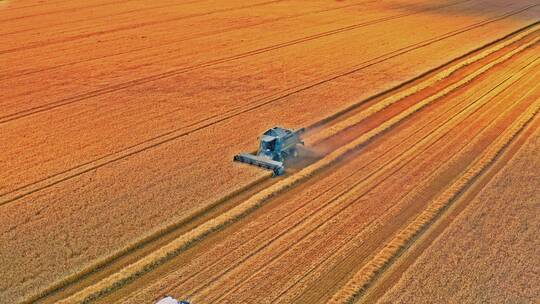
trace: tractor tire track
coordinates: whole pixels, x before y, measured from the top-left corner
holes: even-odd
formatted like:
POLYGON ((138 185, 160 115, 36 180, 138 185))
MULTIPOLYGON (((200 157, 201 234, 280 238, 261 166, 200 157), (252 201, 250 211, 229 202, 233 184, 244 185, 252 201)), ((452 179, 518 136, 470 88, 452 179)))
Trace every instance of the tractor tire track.
MULTIPOLYGON (((22 19, 31 18, 47 15, 69 12, 73 12, 74 10, 72 7, 67 9, 59 10, 55 11, 23 16, 13 18, 0 20, 0 23, 4 22, 8 22, 22 19)), ((142 1, 140 0, 121 0, 117 1, 100 4, 79 8, 84 9, 101 7, 113 5, 120 5, 124 3, 136 1, 142 1)), ((182 3, 182 5, 205 1, 203 0, 193 0, 188 2, 182 3)), ((175 21, 175 19, 168 19, 157 22, 154 24, 164 23, 172 21, 175 21)), ((266 5, 262 3, 280 2, 288 0, 274 0, 261 3, 261 5, 266 5)), ((214 11, 203 14, 199 14, 202 16, 205 15, 209 15, 213 14, 217 12, 222 12, 219 10, 214 11)), ((141 23, 135 27, 139 27, 153 24, 155 23, 146 23, 141 23)), ((57 42, 62 42, 61 40, 57 40, 58 41, 48 43, 49 44, 56 44, 57 42)), ((13 49, 4 51, 9 52, 17 51, 17 49, 13 49)), ((248 7, 260 5, 258 4, 245 6, 248 7)), ((77 39, 80 37, 73 36, 75 37, 68 37, 71 38, 77 39)), ((93 34, 100 35, 100 31, 93 34)), ((227 11, 232 9, 221 10, 223 11, 227 11)), ((65 40, 70 41, 71 40, 65 40)))
MULTIPOLYGON (((135 9, 127 11, 123 11, 112 14, 97 16, 92 16, 92 17, 74 20, 52 24, 48 24, 47 27, 52 27, 62 25, 70 25, 90 21, 99 20, 105 17, 116 17, 127 14, 152 10, 172 7, 195 3, 201 0, 192 0, 194 1, 164 5, 150 7, 146 7, 142 9, 135 9)), ((42 27, 35 27, 9 32, 4 32, 0 34, 0 37, 16 34, 19 34, 34 31, 39 31, 42 27)), ((137 2, 141 0, 129 0, 127 1, 121 1, 117 4, 121 4, 129 2, 137 2)), ((72 13, 75 10, 69 9, 64 12, 72 13)), ((84 27, 82 28, 77 28, 81 30, 91 28, 89 27, 84 27)), ((86 8, 82 7, 76 11, 84 10, 86 8)), ((97 7, 101 7, 106 5, 100 5, 97 7)), ((22 17, 16 19, 26 18, 28 17, 22 17)), ((111 3, 112 5, 117 3, 111 3)), ((29 17, 34 17, 33 15, 29 17)), ((4 21, 0 21, 0 23, 4 21)))
POLYGON ((256 23, 245 26, 241 25, 223 29, 219 29, 207 32, 206 33, 169 42, 151 46, 132 49, 125 51, 97 57, 63 64, 51 67, 40 69, 30 71, 2 77, 0 77, 0 81, 34 74, 57 69, 82 63, 93 62, 102 60, 106 58, 121 56, 134 53, 145 50, 153 49, 157 47, 171 46, 192 40, 207 37, 215 36, 234 31, 277 22, 285 20, 299 18, 314 14, 318 14, 351 7, 361 5, 373 0, 366 0, 366 1, 358 3, 346 5, 338 7, 314 11, 277 18, 256 23))
POLYGON ((100 35, 120 32, 144 27, 152 25, 162 24, 175 21, 183 20, 189 18, 200 17, 235 10, 248 8, 262 6, 287 0, 273 0, 254 4, 245 5, 233 8, 223 9, 202 13, 179 17, 171 18, 155 21, 141 22, 143 23, 129 25, 107 30, 103 30, 95 32, 60 38, 52 41, 44 41, 25 46, 18 47, 10 49, 2 50, 0 51, 0 55, 18 52, 19 51, 33 49, 41 47, 59 44, 67 42, 71 42, 100 35))
MULTIPOLYGON (((56 4, 54 5, 61 3, 72 2, 72 0, 59 0, 57 1, 49 1, 45 2, 39 1, 35 1, 39 3, 38 4, 26 5, 25 6, 9 7, 3 10, 10 11, 14 11, 22 9, 26 9, 36 7, 48 5, 52 4, 56 4)), ((134 0, 129 0, 132 1, 134 0)))
MULTIPOLYGON (((105 17, 115 17, 135 13, 172 7, 175 7, 181 5, 191 4, 201 1, 199 0, 195 0, 190 2, 176 3, 164 5, 150 7, 146 7, 142 9, 133 9, 131 10, 118 12, 113 14, 97 16, 90 18, 80 19, 74 20, 67 22, 57 23, 48 25, 52 27, 55 26, 75 24, 90 21, 99 20, 105 17)), ((374 1, 372 0, 364 0, 360 2, 348 4, 321 10, 312 13, 323 12, 342 9, 345 8, 362 5, 374 1)), ((33 31, 39 30, 41 28, 38 27, 34 28, 27 28, 27 29, 10 32, 5 32, 0 34, 0 37, 10 35, 23 33, 33 31)), ((91 29, 94 25, 90 26, 76 28, 79 30, 84 30, 91 29)), ((268 21, 274 22, 276 20, 280 20, 283 18, 276 18, 268 21)), ((293 16, 301 16, 305 14, 297 14, 293 16)), ((194 17, 188 16, 188 19, 194 17)), ((285 19, 293 17, 285 17, 285 19)), ((259 24, 265 24, 265 22, 259 24)), ((199 37, 193 37, 196 38, 201 38, 199 37)), ((162 46, 167 44, 162 44, 162 46)))

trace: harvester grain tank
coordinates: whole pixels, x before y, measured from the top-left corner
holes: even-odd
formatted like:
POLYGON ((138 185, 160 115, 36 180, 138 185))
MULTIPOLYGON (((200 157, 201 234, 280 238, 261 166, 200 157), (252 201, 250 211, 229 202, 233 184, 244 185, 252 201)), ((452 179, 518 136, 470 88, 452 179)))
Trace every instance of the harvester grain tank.
POLYGON ((267 169, 272 170, 275 177, 283 174, 285 170, 284 161, 289 158, 296 158, 298 155, 298 145, 304 145, 303 141, 301 141, 300 136, 305 130, 303 128, 296 130, 291 130, 278 127, 273 127, 262 134, 260 138, 259 148, 256 154, 242 153, 234 156, 233 160, 238 162, 245 163, 267 169))

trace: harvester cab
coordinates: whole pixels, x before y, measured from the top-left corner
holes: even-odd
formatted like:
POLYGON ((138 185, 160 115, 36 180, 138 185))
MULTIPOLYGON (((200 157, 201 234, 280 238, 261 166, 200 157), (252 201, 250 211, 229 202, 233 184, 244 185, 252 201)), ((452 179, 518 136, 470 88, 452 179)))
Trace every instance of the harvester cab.
POLYGON ((233 160, 239 162, 245 163, 267 169, 272 170, 275 177, 283 174, 285 170, 285 160, 289 158, 296 158, 298 154, 297 146, 305 144, 300 139, 300 135, 304 132, 303 128, 296 130, 290 130, 279 127, 275 127, 265 131, 259 139, 260 141, 259 148, 256 155, 246 153, 242 153, 234 156, 233 160))

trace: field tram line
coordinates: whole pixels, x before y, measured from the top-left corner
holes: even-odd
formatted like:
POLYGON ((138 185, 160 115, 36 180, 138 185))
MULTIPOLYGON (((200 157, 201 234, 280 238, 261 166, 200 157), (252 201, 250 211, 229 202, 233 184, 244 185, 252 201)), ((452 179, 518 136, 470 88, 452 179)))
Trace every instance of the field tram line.
MULTIPOLYGON (((274 299, 274 301, 284 301, 283 296, 289 292, 289 290, 293 288, 312 273, 312 272, 317 271, 321 272, 328 271, 328 269, 324 269, 325 265, 331 263, 331 259, 336 260, 338 255, 343 257, 339 260, 347 261, 353 253, 349 247, 351 243, 353 243, 360 237, 367 233, 368 235, 381 226, 381 223, 388 222, 390 219, 403 204, 406 204, 405 208, 409 208, 410 201, 409 197, 413 197, 416 193, 413 191, 416 189, 411 189, 405 193, 403 198, 390 207, 389 209, 378 218, 369 223, 366 228, 359 232, 345 243, 337 248, 335 254, 329 256, 318 264, 292 284, 285 290, 281 292, 279 296, 274 299)), ((490 127, 496 121, 510 111, 505 111, 497 116, 490 125, 488 125, 479 131, 474 137, 475 138, 482 136, 483 131, 490 127)), ((438 174, 444 170, 435 168, 425 180, 431 180, 438 174)), ((468 147, 465 145, 456 152, 456 155, 463 151, 468 147)), ((434 141, 427 148, 423 149, 425 151, 438 142, 434 141)), ((476 120, 480 120, 486 118, 486 113, 476 120)), ((437 140, 440 140, 446 134, 442 134, 437 140)), ((460 134, 465 135, 467 131, 463 130, 460 134)), ((343 263, 341 262, 336 262, 337 267, 343 263)), ((446 129, 446 133, 450 132, 453 127, 450 129, 446 129)), ((438 135, 435 130, 431 135, 438 135)), ((415 155, 417 156, 424 151, 420 151, 415 155)), ((485 103, 479 106, 482 107, 486 105, 485 103)), ((450 145, 449 141, 445 147, 450 145)), ((439 148, 439 150, 443 150, 446 148, 439 148)), ((411 154, 407 150, 405 153, 411 154)), ((407 164, 403 160, 404 166, 407 164)), ((507 81, 509 77, 503 81, 507 81)), ((461 121, 456 124, 463 123, 461 121)), ((290 298, 285 302, 289 302, 290 298)), ((501 102, 497 103, 501 105, 501 102)), ((417 150, 412 152, 418 152, 417 150)), ((330 265, 325 267, 331 267, 330 265)), ((487 98, 492 98, 492 96, 487 98)), ((415 158, 414 156, 411 160, 415 158)), ((433 157, 430 157, 431 160, 433 157)), ((313 283, 312 279, 311 283, 313 283)))
MULTIPOLYGON (((122 90, 133 86, 171 77, 187 72, 233 61, 255 55, 298 44, 366 26, 407 16, 398 16, 388 17, 357 24, 355 27, 350 26, 333 30, 254 50, 239 54, 213 60, 194 65, 173 70, 113 85, 109 87, 84 93, 80 95, 67 98, 6 115, 0 116, 0 124, 4 124, 22 118, 35 114, 51 110, 56 108, 75 103, 94 97, 122 90)), ((502 20, 521 13, 539 5, 535 4, 514 10, 447 33, 391 52, 364 63, 358 64, 356 68, 342 73, 341 75, 330 75, 328 79, 324 79, 314 83, 301 85, 294 91, 295 87, 284 90, 282 96, 273 99, 269 96, 270 100, 261 104, 257 104, 258 100, 248 103, 246 108, 237 114, 218 120, 218 122, 258 108, 265 105, 326 82, 349 75, 367 67, 393 58, 405 53, 424 47, 437 42, 483 26, 488 24, 502 20), (253 102, 255 106, 250 106, 253 102)), ((425 10, 434 10, 470 1, 471 0, 462 0, 462 1, 439 7, 427 9, 425 10)), ((212 119, 212 116, 203 120, 206 121, 212 119)), ((531 27, 539 21, 527 27, 531 27)), ((173 132, 177 132, 181 130, 174 130, 173 132)))
MULTIPOLYGON (((338 185, 348 179, 352 176, 361 171, 365 168, 365 166, 356 170, 352 173, 344 178, 336 182, 334 186, 327 189, 320 195, 323 195, 332 190, 338 185)), ((311 202, 313 200, 305 201, 305 204, 296 206, 297 207, 293 211, 288 213, 278 221, 275 223, 277 224, 287 218, 292 214, 297 212, 300 208, 301 209, 311 202)), ((198 270, 198 273, 203 272, 212 267, 233 252, 232 251, 221 257, 221 259, 215 261, 201 270, 198 270)), ((335 200, 350 191, 350 188, 345 190, 333 196, 329 201, 335 200)), ((429 124, 423 126, 415 131, 410 136, 406 137, 409 138, 421 131, 424 128, 436 119, 433 119, 427 123, 429 124)), ((310 217, 321 209, 327 205, 321 205, 315 210, 310 212, 306 217, 310 217)), ((390 152, 390 150, 395 148, 398 144, 393 147, 389 150, 382 154, 377 158, 374 161, 381 158, 390 152)), ((458 114, 451 116, 451 118, 446 121, 448 121, 455 118, 458 114)), ((265 229, 257 233, 264 233, 269 229, 265 229)), ((245 242, 238 246, 238 248, 244 247, 245 242)), ((220 276, 229 270, 225 270, 217 276, 220 276)), ((452 109, 460 104, 456 104, 451 107, 452 109)), ((187 280, 189 281, 191 280, 196 277, 191 277, 187 280)), ((357 186, 360 182, 353 184, 353 186, 357 186)), ((178 286, 172 286, 170 289, 177 287, 178 286)), ((466 110, 462 110, 460 114, 466 110)), ((186 284, 185 280, 182 284, 186 284)), ((467 101, 462 101, 463 104, 467 101)), ((273 242, 273 239, 268 241, 273 242)), ((427 134, 424 138, 428 136, 427 134)), ((257 252, 260 250, 256 250, 257 252)))
MULTIPOLYGON (((92 161, 87 162, 72 168, 52 175, 45 178, 10 191, 9 192, 0 194, 0 207, 5 204, 14 202, 26 196, 55 185, 62 182, 99 168, 139 153, 156 147, 212 125, 268 104, 313 87, 349 74, 354 73, 349 71, 347 73, 332 77, 329 79, 310 84, 306 87, 297 88, 291 92, 286 90, 284 95, 276 97, 252 108, 228 115, 220 118, 215 115, 209 118, 216 118, 217 120, 202 125, 198 125, 208 119, 188 125, 182 128, 165 133, 153 138, 111 154, 106 155, 92 161), (182 131, 191 127, 195 128, 187 131, 182 131)), ((307 127, 308 130, 316 128, 328 123, 372 100, 419 80, 435 71, 442 70, 446 66, 465 59, 472 54, 478 53, 467 61, 460 64, 445 76, 441 74, 437 77, 450 77, 452 73, 461 68, 485 57, 537 31, 538 27, 539 21, 476 49, 456 59, 450 61, 438 67, 428 71, 402 84, 397 86, 354 104, 319 121, 319 122, 307 127)), ((427 87, 442 79, 431 78, 415 89, 418 90, 427 87)), ((355 68, 354 72, 363 68, 355 68)), ((413 90, 403 96, 410 95, 413 90)), ((426 44, 430 44, 435 41, 431 41, 426 44)), ((440 40, 442 38, 437 38, 436 41, 440 40)), ((0 118, 0 125, 2 121, 0 118)))
MULTIPOLYGON (((183 16, 159 21, 142 23, 133 25, 127 25, 117 28, 109 30, 105 30, 72 36, 54 41, 48 40, 38 42, 31 45, 23 46, 11 49, 4 50, 0 50, 0 54, 8 54, 35 48, 46 47, 52 45, 75 41, 101 35, 111 34, 136 28, 148 26, 157 25, 164 23, 173 22, 227 12, 237 10, 266 5, 279 2, 288 1, 286 0, 274 0, 270 1, 264 2, 208 12, 183 16)), ((63 66, 90 61, 99 60, 111 56, 103 56, 88 60, 84 60, 70 63, 70 64, 61 65, 50 68, 40 69, 28 72, 24 72, 16 75, 16 77, 22 76, 42 71, 46 71, 52 69, 63 66)), ((144 11, 149 11, 155 9, 185 5, 199 1, 195 0, 195 1, 158 6, 151 8, 144 9, 144 11)), ((135 51, 154 48, 155 46, 150 47, 144 47, 130 51, 113 54, 112 56, 127 54, 135 51)), ((0 37, 25 32, 32 31, 32 29, 16 31, 1 34, 0 37)), ((113 17, 117 15, 129 14, 138 10, 129 11, 114 15, 110 15, 106 17, 113 17)), ((79 30, 93 29, 93 26, 80 28, 79 30)), ((175 43, 185 41, 191 39, 183 39, 172 42, 175 43)), ((227 31, 220 30, 215 32, 219 34, 227 31)), ((80 22, 81 20, 69 22, 67 24, 80 22)), ((158 46, 163 46, 173 44, 171 43, 166 43, 158 46)), ((7 79, 11 77, 0 77, 0 80, 7 79)), ((91 19, 98 19, 104 17, 92 18, 91 19)), ((89 18, 83 20, 86 21, 91 20, 89 18)), ((66 24, 66 23, 59 23, 58 25, 66 24)), ((193 39, 199 38, 201 37, 193 37, 193 39)))
MULTIPOLYGON (((36 7, 53 4, 57 4, 62 3, 71 2, 71 0, 59 0, 57 1, 49 1, 45 2, 41 1, 38 1, 38 4, 26 5, 27 6, 12 7, 4 8, 5 11, 14 11, 22 9, 27 9, 29 8, 36 7)), ((130 1, 134 1, 132 0, 123 0, 127 2, 130 1)), ((4 20, 0 20, 1 21, 5 21, 5 18, 4 20)))
MULTIPOLYGON (((144 27, 149 25, 153 25, 166 23, 189 18, 206 16, 224 12, 246 8, 266 5, 272 3, 286 1, 284 0, 273 0, 235 7, 226 9, 216 10, 210 12, 195 14, 189 16, 185 16, 150 22, 145 22, 137 24, 133 24, 132 26, 125 26, 114 29, 101 31, 68 37, 51 41, 47 41, 33 44, 28 46, 19 47, 0 51, 0 54, 6 54, 31 49, 73 41, 104 34, 113 33, 130 29, 144 27)), ((50 15, 50 13, 46 13, 42 14, 38 14, 10 19, 0 20, 0 23, 33 17, 38 17, 44 15, 50 15)), ((97 7, 101 6, 105 6, 113 4, 120 4, 124 2, 130 2, 135 0, 121 0, 114 3, 106 3, 102 5, 97 5, 97 7)), ((73 9, 64 9, 56 12, 69 12, 73 9)), ((188 3, 199 2, 195 0, 188 3)))
MULTIPOLYGON (((195 69, 202 68, 222 63, 252 55, 303 42, 304 39, 298 39, 302 41, 294 41, 276 45, 227 58, 219 59, 190 67, 183 68, 157 75, 144 78, 131 81, 108 88, 65 99, 59 101, 29 109, 17 113, 6 115, 0 117, 0 124, 19 118, 56 108, 55 104, 51 109, 48 105, 59 103, 58 106, 69 104, 83 100, 92 97, 112 92, 126 88, 142 83, 164 78, 195 69), (35 113, 33 109, 39 109, 35 113), (19 117, 17 114, 24 114, 19 117), (14 115, 18 117, 10 117, 14 115), (25 114, 28 111, 32 112, 25 114), (40 108, 47 107, 44 109, 40 108)), ((410 51, 453 36, 466 31, 472 29, 503 19, 531 8, 527 7, 524 9, 514 11, 492 19, 488 19, 461 29, 449 32, 441 36, 432 38, 422 42, 388 53, 386 59, 384 54, 379 57, 361 64, 355 70, 346 72, 342 74, 335 75, 327 79, 318 80, 310 85, 302 88, 303 84, 285 90, 281 96, 277 93, 261 100, 263 101, 268 98, 272 99, 272 96, 279 96, 269 102, 272 102, 312 87, 334 79, 345 76, 358 70, 389 59, 410 51)), ((383 17, 381 20, 368 21, 365 25, 386 21, 383 17)), ((251 108, 247 107, 247 111, 259 108, 259 104, 251 108)), ((211 119, 214 117, 210 117, 197 122, 200 123, 211 119)), ((395 19, 402 16, 388 17, 388 18, 395 19)), ((244 113, 244 111, 233 116, 244 113)), ((267 103, 261 104, 266 105, 267 103)))
MULTIPOLYGON (((348 281, 346 285, 333 296, 330 303, 354 303, 361 300, 362 296, 377 279, 387 269, 432 225, 433 225, 452 204, 456 200, 466 192, 481 175, 488 171, 491 165, 503 154, 506 149, 527 125, 533 120, 540 110, 540 100, 536 100, 492 143, 488 147, 484 152, 480 154, 459 178, 448 188, 429 204, 427 208, 423 211, 410 223, 387 243, 383 249, 379 252, 348 281)), ((539 85, 535 85, 529 92, 537 89, 539 85)))
MULTIPOLYGON (((62 287, 63 286, 68 285, 65 283, 73 282, 81 278, 82 277, 81 273, 77 274, 76 274, 71 278, 69 278, 65 280, 61 283, 56 285, 49 289, 49 292, 43 292, 42 295, 37 297, 38 298, 62 287)), ((108 258, 103 261, 96 263, 99 265, 105 265, 109 263, 117 258, 117 256, 113 256, 108 258)), ((127 246, 121 252, 121 253, 117 255, 120 256, 131 251, 138 246, 134 245, 136 246, 127 246)), ((99 268, 94 265, 81 272, 83 273, 82 274, 86 274, 91 273, 95 268, 99 268)), ((157 234, 158 236, 161 234, 165 234, 170 229, 164 229, 162 230, 166 232, 157 234)), ((141 242, 138 244, 143 243, 144 245, 144 242, 141 242)))
MULTIPOLYGON (((292 19, 309 15, 342 9, 363 4, 371 0, 365 0, 365 2, 356 3, 342 6, 335 8, 326 9, 287 16, 265 21, 247 26, 239 26, 228 29, 222 29, 210 32, 208 34, 191 37, 173 41, 159 45, 159 47, 173 45, 178 43, 200 38, 222 34, 232 30, 236 30, 275 22, 283 20, 292 19)), ((68 63, 56 66, 22 73, 9 77, 0 77, 0 81, 13 78, 54 69, 61 67, 85 62, 89 62, 115 56, 124 55, 143 50, 155 48, 153 47, 144 47, 100 57, 68 63)), ((405 17, 412 15, 409 13, 407 14, 400 14, 373 20, 355 25, 361 25, 365 26, 405 17)), ((407 8, 407 4, 402 6, 396 7, 398 9, 407 8)), ((163 62, 163 60, 159 60, 151 63, 158 63, 163 62)), ((0 37, 6 35, 11 33, 1 34, 0 37)), ((8 116, 0 116, 0 119, 6 117, 8 116)), ((472 1, 470 0, 466 0, 463 2, 472 1)), ((460 4, 460 2, 451 5, 460 4)), ((445 6, 437 8, 444 8, 445 6)), ((173 57, 174 59, 179 57, 173 57)))
MULTIPOLYGON (((63 22, 51 24, 47 24, 48 27, 63 25, 70 25, 78 23, 96 20, 99 20, 105 17, 115 17, 141 11, 147 11, 164 8, 173 7, 181 5, 192 4, 201 0, 193 0, 191 1, 185 1, 181 3, 171 3, 171 4, 155 6, 151 7, 147 7, 143 9, 134 9, 126 11, 123 11, 112 14, 101 16, 94 16, 89 18, 73 20, 68 22, 63 22)), ((30 28, 11 32, 7 32, 0 34, 0 37, 10 35, 17 34, 39 30, 41 28, 37 27, 38 28, 30 28)), ((121 0, 123 1, 112 2, 108 2, 102 5, 97 5, 97 7, 101 7, 106 6, 131 2, 141 2, 141 0, 121 0)), ((20 19, 25 19, 31 17, 38 17, 35 15, 31 16, 23 16, 11 19, 0 20, 0 23, 8 21, 12 21, 20 19)), ((66 10, 58 11, 53 13, 73 12, 73 9, 68 9, 66 10)), ((83 10, 89 8, 94 8, 91 6, 87 7, 81 7, 77 10, 83 10)), ((82 27, 81 30, 90 28, 92 27, 82 27)), ((37 16, 43 16, 44 14, 40 14, 37 16)), ((46 15, 51 15, 48 12, 46 15)))
MULTIPOLYGON (((182 38, 182 39, 160 44, 158 47, 168 46, 196 39, 218 35, 234 31, 248 28, 278 22, 285 20, 298 18, 310 15, 323 13, 361 5, 366 2, 360 2, 343 6, 313 11, 281 17, 278 17, 270 20, 266 20, 245 26, 243 25, 234 26, 224 29, 213 30, 200 35, 182 38)), ((16 74, 18 75, 10 76, 0 77, 0 81, 8 79, 12 79, 30 75, 33 74, 53 70, 64 67, 77 64, 101 60, 112 57, 121 56, 155 48, 157 46, 148 46, 115 53, 83 60, 75 61, 54 66, 20 73, 16 74)), ((15 34, 28 31, 30 30, 24 30, 22 31, 13 32, 1 34, 0 36, 15 34)), ((54 25, 61 25, 62 23, 54 25)))
MULTIPOLYGON (((333 8, 319 10, 298 14, 275 18, 246 26, 235 26, 225 29, 216 30, 199 35, 172 41, 167 43, 162 43, 157 47, 161 47, 173 45, 195 39, 218 35, 232 31, 267 24, 277 22, 284 20, 302 17, 313 14, 323 13, 325 12, 342 9, 363 4, 364 2, 351 4, 333 8)), ((125 55, 154 48, 157 46, 150 46, 148 47, 142 47, 125 51, 78 61, 75 61, 51 67, 25 72, 19 73, 16 75, 9 77, 0 77, 0 80, 11 79, 36 73, 53 70, 59 68, 72 65, 100 60, 111 57, 125 55)), ((7 33, 0 35, 0 36, 17 33, 19 32, 13 32, 11 33, 7 33)), ((153 61, 152 63, 159 63, 163 60, 153 61)))
MULTIPOLYGON (((409 161, 419 156, 421 152, 428 149, 437 143, 444 135, 448 134, 454 126, 450 126, 449 128, 443 128, 447 122, 453 121, 456 117, 468 115, 464 119, 469 117, 490 101, 493 96, 488 93, 476 100, 475 103, 482 99, 486 99, 479 106, 478 108, 467 111, 470 105, 448 120, 435 131, 425 137, 410 148, 404 154, 397 157, 392 161, 387 163, 381 168, 368 176, 372 180, 363 180, 353 186, 354 188, 359 184, 371 185, 372 187, 364 192, 350 203, 348 203, 338 210, 334 215, 329 218, 324 220, 320 225, 318 225, 305 234, 300 240, 296 240, 295 244, 301 241, 315 230, 329 221, 343 211, 355 203, 356 200, 365 194, 371 191, 382 183, 395 172, 407 165, 409 161), (375 179, 370 177, 374 174, 381 173, 380 171, 391 164, 394 165, 399 165, 400 163, 403 164, 390 173, 382 180, 374 185, 372 184, 375 179), (424 147, 420 153, 416 150, 414 148, 427 137, 435 137, 440 136, 435 141, 428 145, 428 147, 424 147), (407 161, 407 157, 413 157, 407 161), (440 131, 443 134, 439 134, 440 131)), ((268 263, 264 265, 255 271, 253 273, 250 277, 243 280, 243 282, 254 276, 262 270, 262 269, 276 260, 284 254, 291 248, 295 246, 295 245, 283 249, 279 255, 275 257, 268 263)), ((218 298, 211 301, 217 301, 222 300, 224 296, 233 292, 241 287, 243 283, 236 284, 233 289, 228 291, 218 298)), ((475 137, 480 135, 488 126, 487 126, 480 130, 480 132, 475 137)), ((368 226, 375 222, 380 221, 380 217, 372 221, 368 226)), ((297 228, 294 227, 282 233, 279 237, 293 229, 297 228)), ((459 120, 454 123, 459 125, 463 120, 459 120)), ((511 77, 507 77, 501 84, 507 81, 511 77)), ((305 225, 304 221, 303 219, 299 225, 305 225)), ((438 170, 435 168, 431 175, 432 175, 438 170)), ((382 215, 385 216, 391 211, 388 211, 382 215)), ((327 201, 324 206, 331 205, 327 201)), ((259 250, 258 250, 250 255, 256 254, 259 250)), ((242 263, 246 258, 236 264, 242 263)), ((194 296, 194 294, 190 294, 190 298, 194 296)), ((439 150, 443 150, 446 148, 439 148, 439 150)), ((446 147, 451 143, 446 143, 446 147)), ((504 114, 500 114, 498 118, 504 114)), ((412 188, 409 192, 413 192, 412 188)), ((311 213, 308 217, 312 217, 311 213)), ((275 240, 271 240, 268 242, 272 242, 275 240)), ((466 147, 464 146, 460 151, 466 147)), ((223 275, 222 272, 219 276, 223 275)), ((195 293, 199 290, 198 288, 195 293)), ((509 112, 507 111, 503 113, 509 112)))
MULTIPOLYGON (((363 145, 372 138, 392 127, 394 125, 420 109, 422 107, 417 107, 412 112, 408 110, 406 115, 401 115, 397 120, 393 119, 390 123, 385 123, 379 128, 377 133, 372 132, 347 145, 336 150, 317 163, 317 166, 311 166, 302 170, 296 174, 278 182, 225 213, 215 218, 211 222, 207 222, 194 229, 172 242, 162 248, 162 250, 154 252, 138 262, 133 264, 122 271, 111 276, 104 280, 99 284, 89 287, 82 291, 74 295, 70 299, 79 298, 80 301, 92 300, 96 299, 116 289, 133 280, 137 277, 147 272, 188 248, 194 243, 211 233, 224 227, 238 220, 259 207, 272 197, 294 186, 333 164, 340 160, 343 156, 349 154, 363 145)), ((79 276, 75 275, 75 281, 79 276)), ((67 284, 58 284, 62 286, 67 284)), ((130 252, 129 248, 126 252, 130 252)), ((107 264, 108 261, 102 264, 107 264)))
MULTIPOLYGON (((188 38, 184 38, 157 45, 158 47, 167 46, 182 42, 225 33, 231 31, 277 22, 284 20, 307 16, 307 15, 316 14, 338 10, 355 6, 359 6, 369 2, 372 0, 363 0, 365 1, 335 7, 322 9, 280 17, 263 21, 245 26, 246 25, 235 26, 224 29, 217 30, 188 38)), ((126 51, 79 61, 75 61, 57 66, 21 73, 14 76, 15 77, 51 70, 58 67, 67 66, 75 64, 103 59, 109 57, 128 54, 142 50, 155 48, 157 46, 152 46, 150 47, 143 47, 126 51)), ((54 24, 50 26, 57 26, 91 20, 98 20, 104 17, 113 17, 119 15, 129 14, 141 10, 131 10, 116 14, 76 20, 71 22, 54 24)), ((7 32, 0 34, 0 37, 7 35, 17 34, 32 31, 39 30, 39 28, 34 28, 11 32, 7 32)), ((144 10, 151 10, 165 8, 172 6, 177 6, 180 4, 176 3, 175 4, 165 5, 148 8, 144 10)), ((90 25, 89 27, 79 28, 82 30, 92 28, 90 25)), ((14 77, 0 77, 0 80, 14 77)), ((183 3, 179 5, 184 5, 188 3, 183 3)))
MULTIPOLYGON (((262 2, 233 8, 217 10, 211 12, 196 14, 191 15, 193 16, 185 16, 150 22, 146 22, 128 26, 124 26, 113 29, 72 36, 52 41, 43 41, 31 45, 18 47, 10 49, 0 50, 0 55, 3 54, 13 53, 18 51, 31 49, 74 41, 98 35, 113 33, 147 26, 177 21, 189 18, 205 16, 228 11, 260 6, 266 5, 268 4, 286 1, 287 0, 272 0, 270 1, 262 2)), ((442 6, 443 7, 471 1, 472 0, 460 0, 460 1, 442 6)), ((425 9, 419 12, 409 13, 407 14, 417 14, 424 11, 433 10, 431 9, 425 9)), ((347 29, 353 26, 344 27, 336 30, 347 29)))
MULTIPOLYGON (((6 115, 0 116, 0 124, 36 113, 56 108, 60 106, 66 105, 81 101, 85 99, 121 90, 132 86, 166 78, 194 70, 209 67, 218 64, 227 63, 231 61, 255 55, 304 42, 331 35, 335 32, 339 33, 347 29, 352 26, 344 27, 320 33, 265 47, 226 57, 208 61, 166 72, 129 81, 98 90, 85 93, 80 95, 67 98, 22 111, 6 115)), ((353 25, 361 27, 400 18, 405 16, 399 15, 373 20, 353 25)))

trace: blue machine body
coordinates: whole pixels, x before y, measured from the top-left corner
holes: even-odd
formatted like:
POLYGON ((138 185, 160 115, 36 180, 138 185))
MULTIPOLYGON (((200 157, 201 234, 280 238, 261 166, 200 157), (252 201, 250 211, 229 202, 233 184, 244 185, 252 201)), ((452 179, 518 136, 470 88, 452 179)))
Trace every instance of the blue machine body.
POLYGON ((273 127, 262 134, 260 138, 259 148, 256 155, 246 153, 242 153, 234 156, 234 161, 245 163, 261 167, 267 169, 272 170, 275 176, 281 175, 285 172, 284 161, 288 158, 298 156, 297 147, 299 145, 304 145, 303 141, 301 141, 300 136, 304 131, 304 129, 292 130, 279 127, 273 127))

